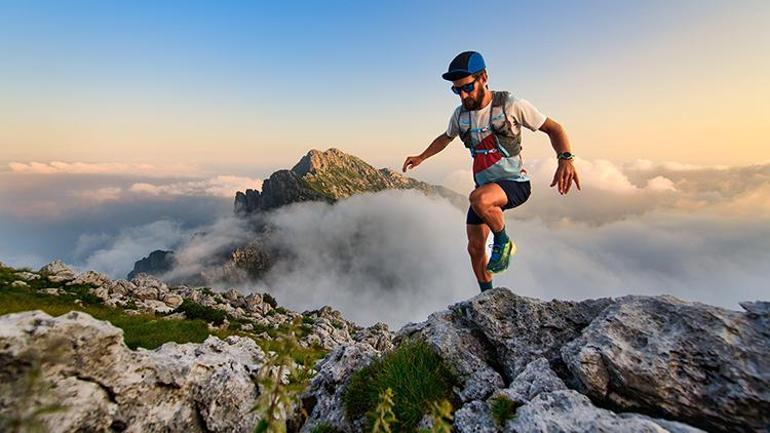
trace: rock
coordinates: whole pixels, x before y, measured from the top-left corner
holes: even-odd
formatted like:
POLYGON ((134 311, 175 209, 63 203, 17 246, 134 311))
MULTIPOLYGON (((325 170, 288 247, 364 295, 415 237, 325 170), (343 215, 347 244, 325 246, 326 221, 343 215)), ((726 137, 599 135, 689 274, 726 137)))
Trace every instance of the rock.
POLYGON ((141 259, 135 262, 133 269, 127 276, 127 280, 131 280, 136 276, 141 273, 158 276, 170 271, 176 266, 177 262, 173 251, 156 250, 151 252, 148 256, 141 259))
POLYGON ((69 282, 65 284, 69 286, 76 285, 91 285, 95 287, 99 287, 111 284, 110 278, 105 274, 90 270, 83 273, 79 274, 76 278, 69 282))
POLYGON ((372 346, 376 351, 387 351, 394 348, 392 341, 393 335, 389 330, 388 325, 382 322, 378 322, 371 326, 355 333, 353 336, 353 340, 359 342, 366 343, 372 346))
POLYGON ((41 278, 42 277, 38 274, 33 273, 29 272, 18 272, 14 274, 14 276, 19 279, 27 282, 36 280, 41 278))
POLYGON ((507 421, 503 431, 507 433, 586 433, 601 432, 648 433, 703 433, 703 431, 684 424, 663 420, 659 420, 638 414, 630 413, 617 414, 610 411, 593 406, 587 397, 573 390, 564 390, 539 394, 528 404, 519 408, 514 418, 507 421))
POLYGON ((141 310, 148 311, 158 313, 168 313, 173 312, 175 308, 173 308, 161 301, 152 299, 146 299, 136 303, 141 310))
POLYGON ((29 285, 24 281, 20 280, 16 280, 12 282, 10 286, 14 288, 29 288, 29 285))
POLYGON ((466 301, 455 304, 450 308, 459 314, 477 330, 494 350, 495 357, 501 365, 503 376, 509 381, 516 377, 529 363, 538 358, 545 357, 552 365, 561 363, 560 354, 561 346, 577 337, 580 333, 599 313, 612 304, 612 300, 607 298, 577 302, 555 300, 546 302, 541 300, 517 295, 505 288, 499 287, 484 292, 466 301))
POLYGON ((173 293, 168 293, 163 296, 162 302, 169 306, 171 309, 175 309, 182 304, 184 300, 179 294, 173 293))
POLYGON ((459 433, 497 433, 498 429, 491 416, 490 408, 488 404, 482 401, 473 401, 464 405, 455 412, 453 424, 455 430, 459 433))
POLYGON ((770 302, 764 301, 753 301, 751 302, 747 301, 745 302, 741 302, 739 305, 750 314, 755 317, 765 317, 770 316, 770 302))
POLYGON ((65 293, 61 288, 44 288, 39 290, 39 292, 49 295, 59 296, 65 293))
POLYGON ((168 286, 160 280, 148 274, 141 273, 133 277, 131 280, 135 287, 133 295, 138 299, 147 300, 156 300, 161 298, 164 294, 168 292, 168 286))
POLYGON ((508 388, 502 389, 495 392, 490 399, 501 397, 508 399, 518 406, 525 404, 541 393, 568 389, 563 382, 551 369, 546 359, 541 357, 529 363, 522 372, 514 380, 508 388))
POLYGON ((68 409, 41 417, 46 430, 61 432, 88 431, 108 431, 112 428, 129 432, 162 431, 207 432, 252 432, 257 422, 257 415, 250 411, 258 392, 253 380, 265 356, 252 339, 229 336, 225 341, 211 336, 202 344, 184 344, 168 343, 153 351, 141 349, 133 352, 124 345, 120 329, 82 313, 74 312, 55 318, 37 311, 0 316, 0 376, 5 384, 15 387, 14 393, 0 393, 0 415, 12 415, 7 411, 17 411, 22 401, 27 374, 30 368, 40 368, 42 381, 50 385, 44 395, 36 395, 32 402, 62 402, 68 409))
POLYGON ((577 389, 599 402, 626 410, 640 410, 656 413, 713 431, 734 432, 768 431, 770 424, 770 330, 753 304, 748 307, 749 313, 742 313, 696 303, 685 302, 669 296, 652 297, 628 296, 619 299, 602 313, 581 335, 562 349, 562 356, 576 380, 577 389))
POLYGON ((42 267, 39 271, 40 274, 48 278, 48 280, 54 283, 65 283, 74 279, 76 274, 60 260, 57 259, 42 267))
POLYGON ((343 394, 353 372, 366 366, 380 354, 370 344, 357 342, 350 345, 338 347, 315 365, 317 372, 306 391, 301 396, 301 407, 309 416, 299 432, 303 433, 310 433, 317 424, 326 423, 346 433, 353 433, 358 431, 355 421, 348 419, 343 406, 342 399, 343 394))

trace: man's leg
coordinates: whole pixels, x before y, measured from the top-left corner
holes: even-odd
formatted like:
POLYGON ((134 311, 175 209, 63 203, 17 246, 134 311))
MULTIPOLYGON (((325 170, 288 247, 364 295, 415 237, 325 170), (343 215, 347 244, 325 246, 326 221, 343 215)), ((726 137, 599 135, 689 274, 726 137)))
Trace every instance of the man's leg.
POLYGON ((491 283, 492 279, 492 273, 486 270, 487 263, 486 246, 486 241, 490 231, 488 225, 483 224, 467 224, 466 228, 468 240, 468 250, 473 271, 479 283, 491 283))
POLYGON ((504 221, 502 207, 508 203, 508 198, 501 186, 495 183, 491 183, 477 187, 469 196, 470 203, 473 209, 476 213, 488 226, 494 232, 500 232, 504 227, 504 221))
POLYGON ((481 186, 477 188, 470 194, 469 199, 471 203, 471 207, 478 217, 486 223, 492 231, 494 235, 494 241, 492 254, 485 268, 491 272, 501 272, 507 268, 512 251, 514 251, 514 245, 509 239, 505 231, 505 225, 502 208, 508 204, 508 196, 501 186, 496 183, 489 183, 481 186))

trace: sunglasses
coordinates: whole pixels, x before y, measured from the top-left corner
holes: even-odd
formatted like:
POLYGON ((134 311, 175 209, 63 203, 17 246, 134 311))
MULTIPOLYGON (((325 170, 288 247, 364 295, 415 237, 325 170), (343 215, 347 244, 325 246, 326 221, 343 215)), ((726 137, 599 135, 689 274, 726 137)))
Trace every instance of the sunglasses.
POLYGON ((452 86, 451 85, 451 89, 455 95, 460 95, 461 91, 463 91, 466 93, 470 93, 474 90, 476 81, 476 79, 471 82, 467 84, 458 87, 452 86))

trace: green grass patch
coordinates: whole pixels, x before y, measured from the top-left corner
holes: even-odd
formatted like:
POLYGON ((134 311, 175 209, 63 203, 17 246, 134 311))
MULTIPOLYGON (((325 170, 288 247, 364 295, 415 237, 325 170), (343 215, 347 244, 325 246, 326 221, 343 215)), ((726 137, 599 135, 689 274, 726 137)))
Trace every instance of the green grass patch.
POLYGON ((516 403, 507 398, 500 396, 492 399, 490 409, 493 420, 500 426, 502 426, 509 420, 514 418, 517 406, 516 403))
POLYGON ((412 432, 424 415, 430 411, 430 403, 444 399, 451 400, 453 387, 458 381, 448 366, 434 350, 424 342, 419 340, 406 340, 398 347, 352 375, 350 383, 342 397, 345 409, 350 419, 355 419, 371 413, 377 405, 380 393, 389 388, 393 389, 394 399, 393 409, 397 420, 393 427, 393 432, 412 432))
POLYGON ((29 288, 11 288, 2 274, 0 276, 0 315, 33 310, 41 310, 52 316, 58 316, 73 311, 82 311, 100 320, 107 320, 124 331, 124 339, 129 348, 143 347, 149 349, 153 349, 166 342, 173 341, 180 343, 192 342, 199 343, 204 341, 211 333, 222 338, 237 333, 224 331, 210 333, 207 323, 202 320, 179 320, 163 319, 152 314, 128 315, 118 308, 113 308, 99 304, 89 304, 81 299, 82 294, 77 291, 58 296, 41 293, 29 288), (84 302, 79 305, 74 302, 79 299, 84 302))
POLYGON ((227 316, 226 312, 215 308, 203 305, 185 298, 183 302, 174 312, 175 313, 183 312, 186 318, 192 320, 198 319, 207 322, 212 323, 217 326, 222 325, 227 316))

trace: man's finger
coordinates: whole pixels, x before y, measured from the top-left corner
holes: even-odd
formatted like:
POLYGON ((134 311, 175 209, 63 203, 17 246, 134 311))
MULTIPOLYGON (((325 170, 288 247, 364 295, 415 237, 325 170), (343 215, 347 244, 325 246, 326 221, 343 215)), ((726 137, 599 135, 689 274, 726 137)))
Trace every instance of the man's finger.
POLYGON ((569 191, 571 187, 572 179, 571 175, 568 175, 566 181, 566 186, 565 193, 566 195, 569 191))

